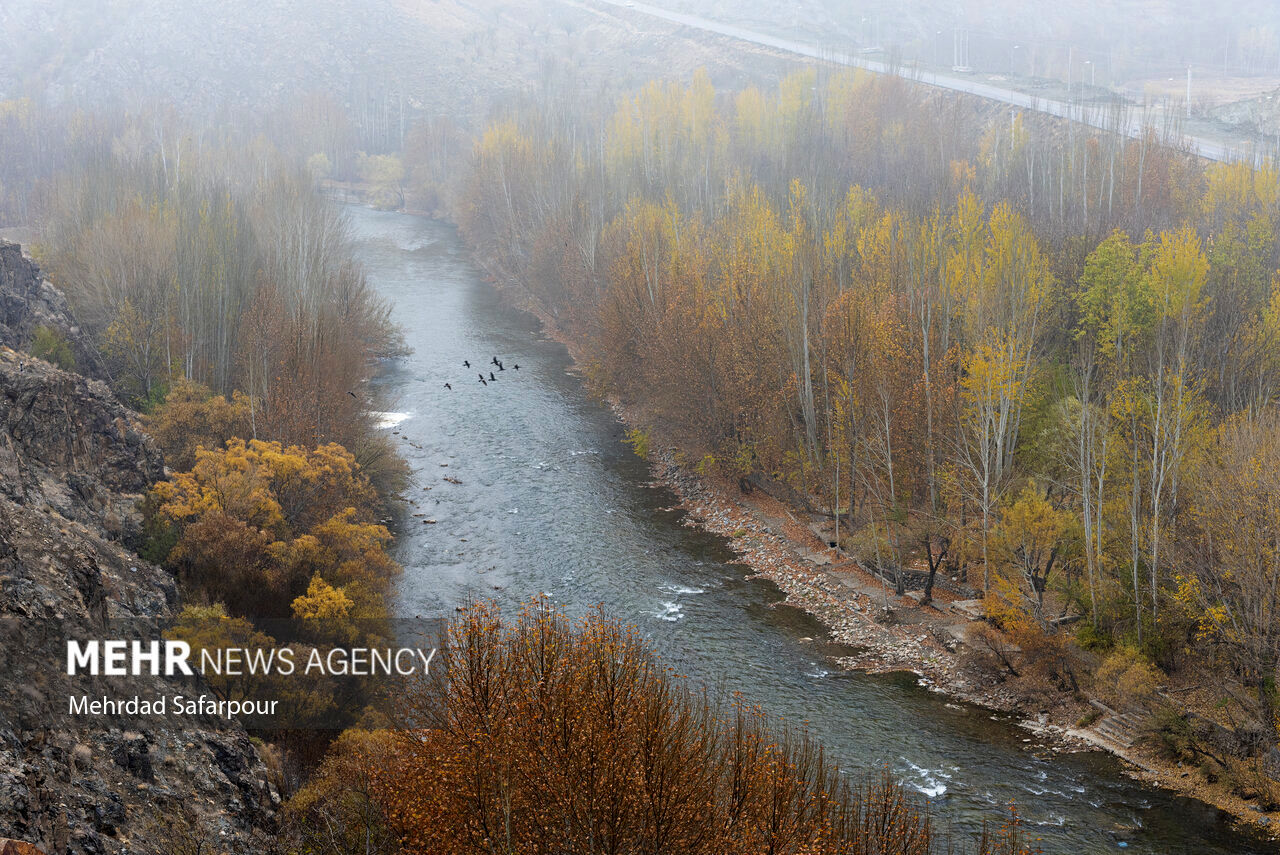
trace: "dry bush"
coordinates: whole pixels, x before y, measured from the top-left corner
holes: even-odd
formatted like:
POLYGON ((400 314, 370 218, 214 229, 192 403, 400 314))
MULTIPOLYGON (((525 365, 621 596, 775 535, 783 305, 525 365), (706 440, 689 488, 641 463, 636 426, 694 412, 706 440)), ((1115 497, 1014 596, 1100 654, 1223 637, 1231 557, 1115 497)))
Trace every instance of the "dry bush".
POLYGON ((1080 689, 1077 675, 1082 669, 1078 651, 1070 637, 1058 631, 1044 629, 1038 617, 1028 612, 1006 594, 1010 589, 1003 578, 997 580, 997 587, 1002 593, 985 599, 984 608, 988 621, 973 632, 975 648, 984 656, 1014 677, 1022 678, 1021 687, 1026 693, 1047 698, 1063 693, 1077 694, 1080 689))
POLYGON ((1022 676, 1017 666, 1020 653, 1017 647, 1007 635, 989 623, 982 622, 972 625, 969 634, 969 640, 976 657, 986 666, 1004 672, 1013 677, 1022 676))

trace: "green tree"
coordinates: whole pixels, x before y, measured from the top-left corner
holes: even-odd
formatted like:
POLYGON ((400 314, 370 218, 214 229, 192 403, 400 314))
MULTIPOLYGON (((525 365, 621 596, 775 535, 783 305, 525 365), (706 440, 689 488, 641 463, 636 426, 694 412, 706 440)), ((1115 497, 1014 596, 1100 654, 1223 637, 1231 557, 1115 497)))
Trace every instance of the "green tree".
POLYGON ((31 354, 52 364, 65 371, 76 371, 76 361, 70 344, 63 333, 55 328, 45 325, 39 325, 34 331, 30 349, 31 354))

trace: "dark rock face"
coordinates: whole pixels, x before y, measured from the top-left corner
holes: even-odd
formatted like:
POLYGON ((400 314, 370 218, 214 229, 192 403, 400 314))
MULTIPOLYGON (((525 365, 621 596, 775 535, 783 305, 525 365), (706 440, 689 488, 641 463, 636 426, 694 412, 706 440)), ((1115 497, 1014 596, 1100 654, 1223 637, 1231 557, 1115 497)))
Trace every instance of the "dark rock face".
POLYGON ((140 429, 129 411, 119 404, 104 383, 59 370, 28 355, 0 347, 0 495, 24 506, 48 506, 64 517, 100 527, 116 538, 128 533, 131 522, 136 524, 136 497, 163 476, 163 460, 157 447, 140 429))
POLYGON ((107 375, 100 356, 91 341, 74 321, 65 296, 45 278, 37 265, 25 255, 18 244, 0 240, 0 345, 19 350, 28 350, 39 326, 48 327, 60 333, 71 347, 78 371, 90 377, 104 380, 107 375))
MULTIPOLYGON (((176 582, 167 572, 140 559, 127 545, 139 528, 138 499, 164 473, 160 452, 104 384, 55 367, 0 345, 0 838, 29 842, 50 855, 171 851, 159 830, 180 816, 183 839, 205 841, 206 852, 263 852, 260 838, 272 825, 279 798, 251 741, 239 726, 157 718, 143 726, 90 718, 70 719, 64 670, 66 638, 123 638, 122 626, 160 627, 171 621, 180 602, 176 582)), ((7 246, 0 247, 0 341, 21 341, 23 327, 62 298, 45 282, 33 290, 34 312, 13 300, 30 282, 30 264, 7 246)), ((161 677, 144 677, 129 688, 155 696, 190 692, 161 677)), ((95 677, 105 695, 120 692, 120 685, 95 677)))

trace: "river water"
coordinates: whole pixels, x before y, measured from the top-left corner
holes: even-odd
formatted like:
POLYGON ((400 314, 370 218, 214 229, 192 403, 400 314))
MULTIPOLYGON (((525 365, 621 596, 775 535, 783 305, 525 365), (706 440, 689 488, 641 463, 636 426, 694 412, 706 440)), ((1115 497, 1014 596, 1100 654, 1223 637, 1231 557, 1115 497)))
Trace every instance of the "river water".
POLYGON ((683 526, 671 492, 651 485, 646 467, 621 441, 623 429, 610 409, 588 397, 563 347, 542 335, 537 319, 508 307, 484 280, 451 226, 418 217, 351 207, 349 212, 360 258, 374 287, 390 302, 414 353, 387 366, 378 381, 386 392, 403 453, 415 470, 414 512, 438 521, 432 526, 410 516, 396 555, 405 567, 397 608, 401 617, 449 615, 469 597, 494 598, 513 613, 530 597, 543 592, 575 614, 602 603, 609 613, 639 625, 665 659, 693 679, 725 692, 737 691, 793 722, 804 721, 844 768, 876 771, 886 766, 930 802, 938 822, 962 835, 979 830, 983 818, 997 820, 1012 801, 1046 853, 1242 853, 1275 851, 1266 843, 1232 830, 1227 817, 1212 807, 1141 786, 1123 776, 1115 759, 1098 752, 1058 754, 1013 721, 922 689, 911 675, 872 676, 839 671, 825 657, 822 625, 785 604, 773 583, 750 579, 722 538, 683 526), (494 382, 481 386, 476 373, 495 356, 507 365, 494 382))

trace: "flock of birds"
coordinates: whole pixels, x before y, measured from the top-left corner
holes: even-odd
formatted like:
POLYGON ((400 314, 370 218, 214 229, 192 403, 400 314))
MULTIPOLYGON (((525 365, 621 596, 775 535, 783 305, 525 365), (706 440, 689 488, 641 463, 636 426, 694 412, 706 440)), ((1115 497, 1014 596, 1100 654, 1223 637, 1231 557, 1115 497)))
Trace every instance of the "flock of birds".
MULTIPOLYGON (((478 373, 479 383, 486 386, 491 382, 496 382, 498 378, 493 370, 490 369, 487 380, 482 370, 478 373)), ((490 365, 496 367, 497 371, 501 372, 506 370, 503 362, 495 356, 492 357, 490 365)), ((473 367, 469 360, 464 360, 463 366, 469 369, 473 367)), ((443 387, 452 391, 453 388, 451 383, 446 382, 443 387)), ((513 363, 513 369, 518 371, 520 367, 517 363, 513 363)))

